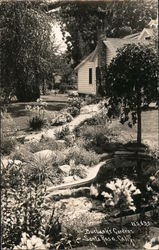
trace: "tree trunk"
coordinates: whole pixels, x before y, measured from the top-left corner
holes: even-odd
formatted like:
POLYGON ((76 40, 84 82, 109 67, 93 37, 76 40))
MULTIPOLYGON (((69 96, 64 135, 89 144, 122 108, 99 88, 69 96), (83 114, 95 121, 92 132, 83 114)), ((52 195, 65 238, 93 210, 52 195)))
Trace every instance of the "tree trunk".
POLYGON ((137 95, 137 145, 140 146, 141 144, 141 138, 142 140, 141 135, 142 131, 141 126, 141 90, 139 87, 137 95))

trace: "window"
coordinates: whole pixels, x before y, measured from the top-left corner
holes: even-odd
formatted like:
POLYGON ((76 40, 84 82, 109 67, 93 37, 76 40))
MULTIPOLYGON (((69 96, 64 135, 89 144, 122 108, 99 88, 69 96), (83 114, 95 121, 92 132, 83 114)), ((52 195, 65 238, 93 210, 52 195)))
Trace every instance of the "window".
POLYGON ((89 68, 89 84, 92 84, 92 68, 89 68))

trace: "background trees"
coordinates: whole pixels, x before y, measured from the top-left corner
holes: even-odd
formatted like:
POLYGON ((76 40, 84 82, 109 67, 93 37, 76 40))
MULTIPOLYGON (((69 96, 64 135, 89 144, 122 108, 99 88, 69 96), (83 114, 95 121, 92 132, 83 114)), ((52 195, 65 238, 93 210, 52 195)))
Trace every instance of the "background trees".
POLYGON ((9 2, 1 3, 0 7, 1 19, 1 65, 2 87, 4 95, 6 98, 13 92, 17 97, 19 101, 33 101, 40 97, 40 85, 42 85, 44 81, 50 79, 52 76, 52 63, 54 50, 53 49, 53 43, 50 38, 51 29, 50 20, 44 12, 40 8, 40 4, 28 1, 18 2, 9 2))
POLYGON ((103 28, 104 29, 108 37, 122 37, 129 34, 141 31, 149 22, 152 18, 156 18, 157 2, 155 1, 147 1, 143 0, 135 2, 134 1, 112 2, 103 3, 95 1, 95 3, 89 2, 86 3, 82 2, 66 4, 67 5, 63 4, 57 14, 57 18, 60 22, 63 33, 66 38, 68 57, 71 61, 71 57, 74 61, 74 67, 81 61, 81 58, 87 56, 95 47, 97 43, 98 36, 103 28))
POLYGON ((138 44, 128 44, 119 50, 116 57, 112 61, 108 67, 106 75, 105 86, 106 96, 110 98, 109 101, 109 114, 112 115, 116 111, 117 107, 121 107, 120 112, 120 122, 123 124, 128 121, 128 125, 131 127, 137 122, 138 126, 137 129, 137 140, 138 144, 141 144, 141 112, 143 105, 147 105, 153 101, 157 101, 157 77, 158 61, 157 52, 150 46, 138 44))

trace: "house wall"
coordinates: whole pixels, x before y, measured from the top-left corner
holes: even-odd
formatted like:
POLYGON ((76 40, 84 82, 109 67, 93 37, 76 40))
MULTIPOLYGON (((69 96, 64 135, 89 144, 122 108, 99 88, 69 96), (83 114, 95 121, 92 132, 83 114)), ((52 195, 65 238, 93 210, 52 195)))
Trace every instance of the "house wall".
POLYGON ((109 48, 106 48, 106 56, 107 54, 106 59, 106 63, 108 66, 115 55, 109 48))
POLYGON ((96 95, 96 69, 98 62, 97 55, 92 63, 92 61, 88 61, 81 66, 78 70, 78 92, 80 93, 87 94, 91 94, 96 95), (89 84, 89 68, 92 68, 92 84, 89 84))
MULTIPOLYGON (((98 58, 97 54, 93 60, 94 61, 87 61, 82 65, 81 66, 78 70, 78 92, 82 94, 91 94, 95 95, 97 94, 96 77, 96 67, 98 67, 98 58), (92 68, 92 84, 89 84, 89 68, 92 68)), ((106 64, 109 65, 111 61, 114 56, 114 54, 108 47, 105 51, 106 55, 106 64)))

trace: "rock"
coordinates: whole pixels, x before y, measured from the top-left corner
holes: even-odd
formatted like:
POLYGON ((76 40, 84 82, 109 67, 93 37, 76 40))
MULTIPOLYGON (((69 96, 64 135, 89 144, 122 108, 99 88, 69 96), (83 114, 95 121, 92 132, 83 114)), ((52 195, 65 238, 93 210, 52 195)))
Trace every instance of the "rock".
POLYGON ((44 138, 47 138, 56 139, 55 132, 55 130, 53 129, 49 129, 49 131, 48 129, 44 135, 43 134, 44 138))
POLYGON ((63 166, 59 166, 59 169, 68 176, 69 176, 69 173, 71 169, 70 165, 61 165, 63 166))
POLYGON ((17 136, 16 139, 17 141, 23 144, 24 144, 25 139, 25 135, 19 135, 21 136, 17 136))
POLYGON ((72 176, 68 176, 63 178, 64 183, 70 183, 75 181, 74 177, 72 176))
POLYGON ((5 158, 1 160, 1 166, 4 167, 5 167, 9 164, 13 164, 14 163, 16 165, 22 165, 23 163, 23 162, 19 160, 14 160, 5 158))
POLYGON ((43 158, 51 158, 51 157, 53 153, 53 151, 51 150, 42 150, 40 151, 39 151, 35 153, 34 154, 35 157, 38 158, 42 159, 43 158))
POLYGON ((41 132, 37 134, 32 134, 25 136, 24 141, 24 143, 29 142, 37 141, 38 143, 40 141, 43 134, 43 132, 41 132))
POLYGON ((58 116, 51 120, 51 125, 54 126, 62 125, 72 121, 73 119, 73 118, 70 114, 66 112, 67 113, 62 113, 58 115, 58 116))

